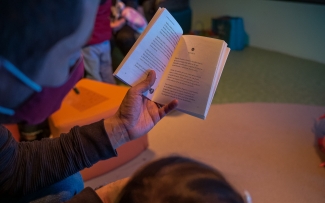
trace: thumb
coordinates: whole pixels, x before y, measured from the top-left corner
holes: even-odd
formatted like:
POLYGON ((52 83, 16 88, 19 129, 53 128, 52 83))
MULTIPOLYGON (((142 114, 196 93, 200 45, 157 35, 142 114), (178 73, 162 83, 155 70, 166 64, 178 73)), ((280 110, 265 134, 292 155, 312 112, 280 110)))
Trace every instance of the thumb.
POLYGON ((147 78, 135 86, 134 86, 136 90, 142 93, 143 93, 150 89, 150 88, 154 83, 156 79, 156 75, 155 71, 151 70, 150 70, 147 76, 147 78))

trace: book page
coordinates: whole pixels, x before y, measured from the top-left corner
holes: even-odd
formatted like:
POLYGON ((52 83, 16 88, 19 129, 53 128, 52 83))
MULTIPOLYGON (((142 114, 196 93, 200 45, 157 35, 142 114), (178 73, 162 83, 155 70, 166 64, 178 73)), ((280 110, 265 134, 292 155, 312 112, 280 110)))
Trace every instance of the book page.
POLYGON ((216 91, 218 84, 220 80, 221 75, 227 59, 230 51, 230 47, 229 49, 228 46, 221 57, 221 60, 219 62, 217 66, 218 67, 213 82, 213 91, 210 92, 210 94, 207 108, 206 109, 205 115, 207 115, 208 111, 210 107, 216 91))
POLYGON ((215 83, 218 81, 218 72, 220 77, 223 66, 224 55, 223 53, 227 51, 227 44, 222 40, 191 35, 183 35, 180 40, 169 64, 166 70, 166 74, 163 76, 154 96, 153 101, 164 105, 173 99, 178 99, 179 104, 177 109, 187 113, 204 119, 206 116, 206 109, 210 106, 209 102, 211 97, 214 93, 216 85, 215 83))
POLYGON ((141 35, 115 72, 114 75, 129 85, 133 86, 145 79, 149 70, 155 70, 157 79, 150 91, 143 94, 151 100, 154 91, 156 88, 161 78, 179 40, 183 32, 180 26, 170 13, 165 8, 158 10, 146 29, 141 35))

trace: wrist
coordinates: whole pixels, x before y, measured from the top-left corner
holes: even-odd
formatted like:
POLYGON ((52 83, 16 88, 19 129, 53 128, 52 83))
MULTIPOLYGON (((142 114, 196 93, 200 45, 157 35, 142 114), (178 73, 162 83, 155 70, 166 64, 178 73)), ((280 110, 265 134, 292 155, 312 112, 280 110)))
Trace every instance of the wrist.
POLYGON ((116 149, 122 145, 130 141, 130 139, 127 131, 122 121, 115 116, 109 118, 104 120, 104 124, 105 130, 110 140, 111 144, 114 149, 116 149))

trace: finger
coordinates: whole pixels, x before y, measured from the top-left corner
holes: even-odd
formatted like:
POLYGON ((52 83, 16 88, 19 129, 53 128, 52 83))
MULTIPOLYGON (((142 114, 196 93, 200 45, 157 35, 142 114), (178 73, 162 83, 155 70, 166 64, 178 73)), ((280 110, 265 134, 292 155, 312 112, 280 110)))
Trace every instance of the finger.
POLYGON ((170 112, 175 109, 176 109, 176 108, 178 104, 178 100, 173 100, 173 101, 166 105, 165 105, 159 109, 159 114, 161 119, 170 112))
POLYGON ((152 85, 154 84, 156 77, 155 71, 151 70, 150 70, 147 76, 147 78, 135 86, 134 87, 135 89, 141 93, 143 93, 149 90, 152 85))

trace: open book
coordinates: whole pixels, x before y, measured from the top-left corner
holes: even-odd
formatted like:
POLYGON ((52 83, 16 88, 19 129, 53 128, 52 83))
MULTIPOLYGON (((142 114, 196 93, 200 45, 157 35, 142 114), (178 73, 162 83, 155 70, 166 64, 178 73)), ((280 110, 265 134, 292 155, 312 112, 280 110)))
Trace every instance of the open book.
POLYGON ((155 102, 163 105, 168 103, 174 99, 178 99, 178 110, 205 120, 209 109, 228 55, 230 50, 227 45, 223 40, 191 35, 184 35, 181 27, 169 12, 164 8, 159 8, 145 30, 140 36, 114 73, 117 78, 131 86, 133 86, 145 79, 149 70, 155 70, 157 79, 151 89, 142 95, 155 102))

